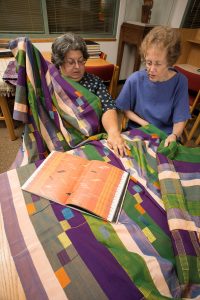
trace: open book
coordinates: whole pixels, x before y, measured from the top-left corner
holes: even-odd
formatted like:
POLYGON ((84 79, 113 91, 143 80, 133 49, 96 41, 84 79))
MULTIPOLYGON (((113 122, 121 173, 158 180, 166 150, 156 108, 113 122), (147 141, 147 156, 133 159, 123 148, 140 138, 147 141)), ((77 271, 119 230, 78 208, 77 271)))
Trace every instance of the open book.
POLYGON ((64 152, 53 151, 49 155, 22 186, 22 189, 55 202, 83 211, 112 222, 117 222, 118 218, 123 202, 129 178, 129 174, 125 171, 105 162, 96 160, 90 160, 64 152))

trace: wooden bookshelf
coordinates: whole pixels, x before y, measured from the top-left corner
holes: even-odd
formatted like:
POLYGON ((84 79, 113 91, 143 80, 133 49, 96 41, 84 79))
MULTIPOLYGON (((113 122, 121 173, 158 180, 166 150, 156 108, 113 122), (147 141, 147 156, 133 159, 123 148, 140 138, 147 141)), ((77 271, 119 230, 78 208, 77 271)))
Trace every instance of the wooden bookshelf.
POLYGON ((195 39, 197 40, 188 40, 188 42, 195 44, 200 45, 200 40, 195 39))
POLYGON ((177 62, 177 64, 189 64, 197 67, 200 68, 200 30, 199 28, 195 29, 192 29, 180 28, 181 37, 182 45, 182 53, 180 57, 177 62))

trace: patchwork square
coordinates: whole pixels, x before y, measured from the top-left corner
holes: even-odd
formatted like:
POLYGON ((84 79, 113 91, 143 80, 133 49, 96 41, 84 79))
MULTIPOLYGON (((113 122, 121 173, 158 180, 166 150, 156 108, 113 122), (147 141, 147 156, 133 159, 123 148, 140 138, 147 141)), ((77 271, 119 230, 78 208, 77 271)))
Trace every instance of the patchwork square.
POLYGON ((134 198, 137 202, 138 203, 142 203, 143 200, 142 199, 139 193, 137 193, 133 196, 134 198))
POLYGON ((59 131, 57 134, 58 139, 61 141, 63 140, 63 137, 61 133, 59 131))
POLYGON ((145 235, 152 244, 156 239, 156 238, 153 234, 149 229, 148 227, 144 227, 146 228, 142 228, 144 229, 142 230, 145 235))
POLYGON ((71 227, 67 221, 65 220, 61 220, 63 221, 60 221, 61 226, 63 230, 64 231, 68 230, 70 227, 71 229, 71 227))
POLYGON ((34 133, 29 133, 29 137, 33 143, 34 140, 35 142, 35 138, 33 134, 34 133))
POLYGON ((64 288, 71 282, 70 278, 66 272, 63 267, 59 269, 55 272, 55 274, 62 287, 63 288, 64 288))
POLYGON ((78 104, 79 106, 80 104, 80 106, 84 104, 83 100, 81 98, 77 98, 76 101, 78 104))
POLYGON ((101 226, 100 225, 99 231, 101 232, 105 239, 108 239, 110 237, 110 233, 109 232, 106 228, 107 227, 101 226))
POLYGON ((33 194, 31 194, 32 201, 35 202, 39 201, 40 199, 41 198, 37 195, 33 194))
POLYGON ((30 203, 26 205, 29 216, 30 215, 34 214, 36 211, 36 209, 34 203, 30 203))
POLYGON ((62 211, 63 217, 67 220, 68 220, 74 217, 74 213, 73 212, 69 207, 65 207, 62 211))
POLYGON ((83 96, 82 95, 80 91, 77 90, 74 92, 75 94, 76 95, 79 97, 83 96))
POLYGON ((142 190, 142 188, 138 185, 134 185, 133 188, 137 193, 140 193, 142 190))
POLYGON ((70 258, 66 252, 67 251, 64 250, 60 251, 57 255, 60 262, 62 266, 66 265, 70 260, 70 258))
POLYGON ((139 204, 141 203, 137 203, 135 206, 136 210, 137 209, 140 214, 144 214, 145 212, 145 211, 141 205, 139 204))
POLYGON ((66 249, 71 243, 70 239, 68 237, 65 232, 64 232, 60 234, 59 233, 58 238, 64 249, 66 249))

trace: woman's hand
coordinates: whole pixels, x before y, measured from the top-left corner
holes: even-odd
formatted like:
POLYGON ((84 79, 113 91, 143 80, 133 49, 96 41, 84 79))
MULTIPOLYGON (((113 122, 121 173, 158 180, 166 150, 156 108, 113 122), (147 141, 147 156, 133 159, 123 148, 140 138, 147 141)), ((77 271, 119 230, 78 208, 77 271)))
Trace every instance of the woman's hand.
POLYGON ((181 136, 185 126, 185 122, 183 120, 182 122, 174 123, 173 127, 173 131, 172 132, 166 139, 164 145, 165 147, 169 146, 171 142, 176 141, 177 141, 177 139, 181 136))
POLYGON ((120 133, 111 133, 113 134, 108 134, 108 137, 107 142, 109 147, 114 150, 115 155, 119 157, 119 156, 124 157, 122 156, 127 155, 127 151, 128 149, 130 150, 129 146, 128 146, 123 138, 120 133))
POLYGON ((171 134, 167 137, 165 141, 164 146, 165 147, 169 146, 170 144, 171 143, 177 140, 177 136, 176 135, 172 133, 173 134, 171 134))
POLYGON ((113 150, 114 150, 115 155, 119 157, 119 156, 124 157, 122 156, 126 155, 126 150, 130 148, 129 147, 121 135, 121 120, 120 116, 119 119, 116 110, 112 109, 110 109, 105 112, 102 117, 102 123, 108 135, 107 142, 109 147, 113 150))

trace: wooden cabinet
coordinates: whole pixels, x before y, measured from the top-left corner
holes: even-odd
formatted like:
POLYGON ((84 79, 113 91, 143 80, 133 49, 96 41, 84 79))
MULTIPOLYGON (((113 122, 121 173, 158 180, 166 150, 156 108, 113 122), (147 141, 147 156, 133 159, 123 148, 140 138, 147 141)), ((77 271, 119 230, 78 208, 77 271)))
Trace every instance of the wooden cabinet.
POLYGON ((182 53, 179 59, 178 58, 177 64, 189 64, 197 67, 200 68, 200 29, 189 29, 181 28, 177 30, 180 30, 181 35, 182 49, 182 53))
POLYGON ((136 47, 135 56, 135 62, 133 67, 133 71, 135 71, 139 69, 140 65, 140 61, 139 48, 142 41, 144 37, 153 27, 153 25, 137 22, 124 22, 121 27, 119 42, 118 46, 117 65, 119 66, 119 70, 120 70, 123 56, 124 47, 125 43, 128 44, 133 45, 136 47))

